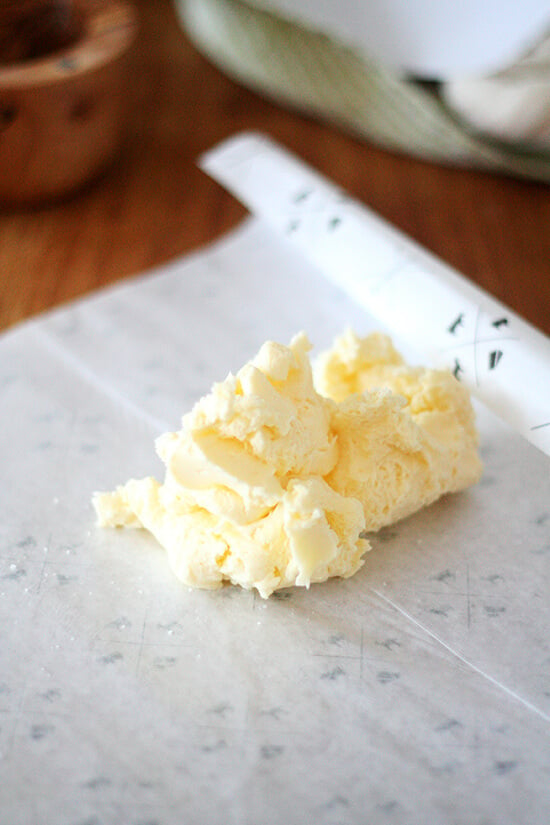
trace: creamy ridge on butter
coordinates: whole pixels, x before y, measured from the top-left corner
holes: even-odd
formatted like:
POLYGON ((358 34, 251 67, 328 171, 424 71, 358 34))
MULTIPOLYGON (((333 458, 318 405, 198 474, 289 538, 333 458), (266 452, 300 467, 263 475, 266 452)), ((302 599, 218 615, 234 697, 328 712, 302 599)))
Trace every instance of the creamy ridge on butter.
POLYGON ((214 589, 227 582, 256 590, 266 599, 275 589, 321 582, 333 576, 350 577, 361 567, 370 545, 365 535, 406 516, 446 493, 462 490, 480 479, 481 469, 473 409, 468 392, 449 371, 408 367, 387 336, 377 333, 361 338, 350 329, 337 339, 330 350, 318 357, 313 370, 309 357, 311 346, 304 332, 294 337, 289 346, 267 341, 253 360, 218 384, 183 417, 180 431, 159 436, 155 447, 166 468, 163 484, 153 478, 133 479, 109 493, 95 493, 93 500, 100 527, 145 527, 165 549, 171 569, 187 586, 214 589))

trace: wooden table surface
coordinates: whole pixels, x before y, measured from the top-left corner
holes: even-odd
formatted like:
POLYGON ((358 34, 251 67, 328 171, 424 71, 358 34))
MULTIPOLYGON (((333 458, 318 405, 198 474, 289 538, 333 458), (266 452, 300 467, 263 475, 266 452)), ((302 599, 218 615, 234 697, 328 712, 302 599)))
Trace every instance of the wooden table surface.
POLYGON ((5 329, 21 320, 127 276, 167 262, 213 240, 240 220, 245 210, 194 165, 199 154, 232 133, 248 129, 260 130, 273 137, 538 327, 550 334, 550 188, 546 185, 476 171, 447 168, 377 149, 332 127, 284 109, 235 84, 199 54, 178 27, 170 0, 135 0, 141 22, 140 33, 132 55, 131 111, 124 145, 118 160, 101 178, 73 197, 39 208, 4 209, 0 214, 0 329, 5 329))

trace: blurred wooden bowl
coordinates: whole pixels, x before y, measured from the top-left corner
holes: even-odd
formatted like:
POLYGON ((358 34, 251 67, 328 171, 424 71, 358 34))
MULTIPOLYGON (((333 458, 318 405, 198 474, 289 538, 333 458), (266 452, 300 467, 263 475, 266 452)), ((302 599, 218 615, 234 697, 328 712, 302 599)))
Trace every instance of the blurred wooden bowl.
POLYGON ((137 30, 137 21, 133 6, 125 0, 72 0, 79 23, 76 37, 69 45, 38 57, 16 60, 0 66, 0 201, 4 203, 34 202, 67 194, 90 180, 112 160, 119 146, 124 121, 128 87, 127 58, 137 30))

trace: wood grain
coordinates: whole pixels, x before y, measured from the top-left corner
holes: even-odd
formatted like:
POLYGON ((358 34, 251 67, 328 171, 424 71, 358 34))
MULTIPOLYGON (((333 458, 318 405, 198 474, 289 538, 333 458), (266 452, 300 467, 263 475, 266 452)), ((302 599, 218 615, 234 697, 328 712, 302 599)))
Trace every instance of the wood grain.
POLYGON ((19 321, 138 272, 152 268, 209 242, 237 223, 245 210, 195 167, 197 155, 232 133, 248 129, 261 130, 282 143, 411 236, 544 331, 550 333, 550 189, 546 185, 468 170, 446 168, 383 151, 325 124, 277 106, 231 81, 199 54, 179 28, 170 0, 135 0, 141 22, 139 36, 132 55, 131 112, 123 149, 105 174, 74 197, 39 208, 22 208, 0 212, 0 328, 7 328, 19 321))

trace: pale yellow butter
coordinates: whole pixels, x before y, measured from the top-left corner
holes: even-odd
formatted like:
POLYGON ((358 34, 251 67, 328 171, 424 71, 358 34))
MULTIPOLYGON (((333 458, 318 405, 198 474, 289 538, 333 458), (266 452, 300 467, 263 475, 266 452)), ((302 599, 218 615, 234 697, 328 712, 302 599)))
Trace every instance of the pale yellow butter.
POLYGON ((433 502, 443 494, 462 490, 478 481, 482 471, 474 413, 468 391, 449 371, 407 367, 388 337, 377 333, 360 339, 353 331, 348 331, 335 342, 331 350, 321 355, 315 365, 315 380, 319 391, 338 402, 330 423, 339 445, 339 459, 326 479, 332 487, 343 495, 356 497, 364 505, 366 531, 373 531, 396 521, 433 502))
POLYGON ((370 546, 363 534, 408 514, 446 492, 462 489, 478 479, 481 471, 473 413, 467 391, 447 372, 407 368, 387 337, 376 335, 362 340, 350 331, 337 341, 331 351, 317 359, 315 389, 309 357, 310 344, 302 332, 287 346, 268 341, 250 363, 215 386, 182 420, 181 430, 159 437, 156 450, 167 468, 163 485, 152 478, 132 480, 112 493, 96 493, 94 500, 100 526, 146 527, 166 550, 172 571, 189 587, 218 588, 225 582, 256 589, 263 597, 290 585, 305 586, 336 576, 349 577, 359 569, 370 546))

